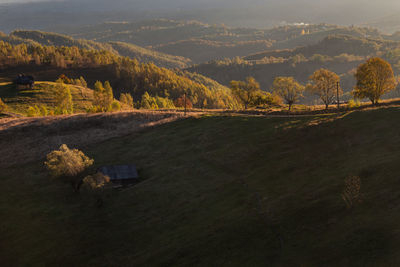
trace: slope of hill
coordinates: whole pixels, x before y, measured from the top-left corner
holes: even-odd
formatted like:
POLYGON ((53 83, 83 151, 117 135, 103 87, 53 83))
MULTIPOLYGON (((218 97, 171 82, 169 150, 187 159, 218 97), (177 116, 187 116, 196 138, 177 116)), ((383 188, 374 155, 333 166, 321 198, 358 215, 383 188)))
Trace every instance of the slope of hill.
POLYGON ((117 22, 100 24, 70 29, 64 32, 78 38, 85 38, 102 42, 119 41, 153 48, 160 51, 179 56, 183 56, 192 59, 195 63, 204 62, 213 59, 230 58, 260 52, 269 48, 272 50, 293 48, 317 43, 330 35, 345 34, 355 37, 363 37, 380 38, 385 36, 375 29, 356 27, 348 27, 326 24, 308 25, 310 24, 288 25, 269 29, 237 28, 227 27, 223 25, 212 25, 194 21, 178 21, 166 19, 137 22, 117 22))
POLYGON ((326 55, 331 57, 345 54, 359 56, 368 56, 375 55, 380 51, 384 53, 389 50, 400 47, 400 42, 396 42, 378 39, 370 39, 357 37, 346 35, 330 35, 314 45, 310 45, 298 47, 294 49, 278 50, 267 51, 245 57, 246 60, 260 60, 266 57, 282 57, 287 58, 301 54, 306 57, 310 57, 316 54, 326 55))
POLYGON ((12 37, 16 37, 20 38, 24 40, 31 40, 42 45, 47 46, 63 46, 70 47, 74 46, 78 47, 82 49, 95 50, 106 50, 111 52, 115 52, 110 45, 100 43, 89 40, 79 39, 75 39, 71 37, 61 34, 29 30, 16 30, 9 35, 12 37))
POLYGON ((134 58, 143 63, 147 63, 151 62, 161 67, 172 68, 181 68, 189 66, 191 61, 188 59, 182 57, 170 55, 131 44, 119 42, 101 43, 90 40, 80 39, 75 39, 69 36, 61 34, 40 31, 26 30, 17 30, 8 35, 4 34, 0 34, 0 41, 7 42, 16 45, 23 43, 29 45, 57 46, 74 47, 91 50, 104 50, 114 54, 128 57, 134 59, 134 58))
POLYGON ((364 24, 367 26, 377 28, 389 34, 394 33, 400 30, 400 21, 398 16, 396 13, 392 12, 392 14, 388 16, 386 16, 370 21, 364 24))
POLYGON ((128 57, 133 59, 134 58, 143 63, 147 63, 151 62, 158 66, 162 67, 171 68, 182 68, 187 67, 191 64, 191 60, 187 58, 180 56, 175 56, 152 50, 145 48, 132 44, 120 42, 111 42, 107 43, 122 56, 128 57))
POLYGON ((207 40, 195 39, 187 40, 164 44, 152 47, 154 49, 162 52, 186 57, 191 59, 195 63, 201 63, 207 61, 219 59, 230 58, 238 56, 244 56, 256 52, 265 50, 272 46, 271 42, 262 40, 256 41, 245 41, 230 43, 232 42, 220 42, 207 40))
POLYGON ((300 46, 304 46, 316 44, 321 41, 327 37, 334 35, 344 35, 351 36, 357 38, 371 38, 375 39, 386 38, 386 35, 383 34, 376 29, 372 28, 364 27, 350 27, 331 25, 322 24, 314 30, 308 32, 308 27, 304 27, 306 31, 306 34, 295 34, 290 38, 277 40, 277 41, 274 45, 273 49, 292 49, 300 46))
MULTIPOLYGON (((141 169, 142 182, 133 187, 103 193, 104 205, 101 209, 94 206, 95 199, 85 192, 77 195, 65 184, 50 179, 43 168, 43 160, 2 169, 0 176, 0 210, 3 215, 0 223, 2 246, 0 257, 5 265, 30 265, 97 266, 101 265, 136 266, 193 266, 228 265, 251 266, 397 266, 400 261, 400 237, 397 229, 400 216, 398 172, 400 111, 397 107, 329 116, 301 118, 213 117, 190 118, 123 137, 80 148, 95 161, 95 167, 112 164, 136 163, 141 169), (345 187, 345 179, 354 175, 361 179, 361 200, 349 210, 342 198, 345 187)), ((86 127, 64 127, 63 131, 83 131, 86 127)), ((16 135, 21 139, 30 134, 28 127, 16 135)), ((7 142, 2 140, 1 149, 6 149, 7 142)), ((48 135, 47 126, 41 128, 48 135)))
POLYGON ((62 74, 75 78, 83 76, 88 82, 89 87, 93 87, 96 81, 109 81, 113 88, 116 98, 122 93, 130 93, 136 101, 141 101, 142 96, 147 92, 152 96, 167 97, 173 101, 179 100, 185 93, 195 108, 236 108, 238 103, 232 96, 231 91, 227 89, 223 94, 214 94, 213 88, 209 88, 186 77, 180 76, 173 70, 158 67, 152 63, 142 64, 135 60, 119 56, 104 50, 88 50, 75 47, 29 46, 23 44, 16 46, 0 42, 0 60, 1 78, 13 79, 20 73, 27 73, 34 76, 38 80, 55 80, 62 74))
MULTIPOLYGON (((19 90, 11 83, 0 83, 0 97, 7 105, 10 109, 10 112, 26 115, 29 106, 35 107, 35 105, 39 106, 43 105, 49 110, 54 110, 56 104, 55 98, 55 94, 58 84, 53 82, 36 82, 36 83, 33 89, 25 89, 19 90)), ((78 113, 80 112, 84 112, 92 105, 93 97, 93 90, 79 86, 69 85, 64 85, 70 89, 74 105, 74 112, 78 113)))
POLYGON ((391 39, 396 37, 382 34, 376 29, 364 27, 349 27, 326 24, 298 24, 276 27, 269 29, 239 28, 233 28, 222 25, 212 25, 195 21, 181 21, 162 19, 137 22, 111 22, 70 29, 63 32, 72 36, 36 31, 14 31, 8 36, 4 35, 2 38, 14 39, 14 41, 39 43, 43 45, 72 46, 89 49, 113 50, 113 46, 121 55, 140 58, 146 62, 151 61, 162 67, 176 67, 187 66, 190 59, 195 63, 201 63, 211 60, 243 56, 268 50, 287 49, 293 49, 299 46, 315 45, 332 35, 346 35, 352 38, 391 39), (158 54, 154 50, 172 55, 158 54))

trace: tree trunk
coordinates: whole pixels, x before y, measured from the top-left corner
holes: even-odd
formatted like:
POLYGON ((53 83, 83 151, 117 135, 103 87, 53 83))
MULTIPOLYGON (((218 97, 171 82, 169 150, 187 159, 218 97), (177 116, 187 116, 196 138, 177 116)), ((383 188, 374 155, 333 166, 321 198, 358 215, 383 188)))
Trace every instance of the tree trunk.
POLYGON ((326 106, 326 108, 324 109, 328 110, 329 108, 329 104, 325 104, 326 106))

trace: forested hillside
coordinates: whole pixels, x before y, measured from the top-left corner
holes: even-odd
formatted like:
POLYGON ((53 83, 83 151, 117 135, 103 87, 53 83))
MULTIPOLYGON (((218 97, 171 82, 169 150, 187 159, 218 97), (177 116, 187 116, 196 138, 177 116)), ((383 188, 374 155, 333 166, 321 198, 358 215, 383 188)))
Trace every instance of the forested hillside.
POLYGON ((136 59, 143 63, 153 63, 160 67, 175 68, 189 67, 191 60, 186 58, 170 55, 149 49, 137 46, 137 45, 119 42, 102 43, 90 40, 80 39, 75 39, 69 36, 61 34, 29 30, 17 30, 12 32, 8 35, 4 34, 0 34, 0 40, 16 45, 19 44, 53 46, 77 47, 82 49, 93 50, 105 50, 114 54, 129 57, 132 59, 136 59))
POLYGON ((151 63, 142 64, 135 60, 118 56, 108 51, 102 50, 88 50, 75 47, 33 46, 22 44, 14 46, 4 42, 0 42, 0 67, 3 71, 3 76, 13 79, 19 73, 24 72, 32 74, 41 80, 54 80, 62 74, 66 74, 70 77, 77 78, 83 76, 89 81, 89 86, 93 86, 96 80, 110 81, 114 90, 114 95, 118 96, 121 93, 131 93, 135 101, 139 101, 144 93, 148 93, 153 96, 158 96, 176 100, 186 94, 194 107, 205 108, 236 108, 238 104, 229 90, 225 89, 222 93, 214 94, 215 88, 209 88, 186 77, 181 76, 170 70, 158 67, 151 63))
POLYGON ((111 52, 115 52, 110 45, 96 42, 90 40, 80 39, 75 39, 71 37, 65 35, 54 33, 30 30, 17 30, 10 33, 10 37, 15 37, 20 38, 24 40, 31 40, 42 45, 49 46, 63 46, 70 47, 74 46, 82 49, 95 50, 106 50, 111 52))
POLYGON ((183 68, 188 66, 191 64, 191 60, 187 58, 180 56, 175 56, 137 46, 137 45, 127 43, 119 42, 109 42, 108 44, 122 56, 128 57, 133 59, 137 59, 138 61, 143 63, 147 63, 151 62, 158 66, 162 67, 171 68, 183 68))

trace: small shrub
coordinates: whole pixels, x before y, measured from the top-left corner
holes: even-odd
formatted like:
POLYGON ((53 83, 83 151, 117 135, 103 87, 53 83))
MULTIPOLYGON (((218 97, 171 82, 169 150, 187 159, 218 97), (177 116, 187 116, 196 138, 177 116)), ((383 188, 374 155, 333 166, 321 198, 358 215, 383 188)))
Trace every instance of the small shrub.
POLYGON ((113 101, 115 102, 112 102, 111 106, 111 110, 114 112, 116 112, 121 110, 121 106, 119 102, 117 101, 113 101))
POLYGON ((348 106, 349 108, 353 108, 360 107, 361 104, 360 104, 359 100, 355 100, 351 99, 350 101, 349 99, 348 106))
POLYGON ((1 98, 0 99, 0 114, 2 112, 6 112, 8 110, 8 106, 3 102, 1 98))
POLYGON ((48 115, 48 111, 46 107, 47 106, 41 105, 40 108, 40 115, 43 116, 47 116, 48 115))
POLYGON ((56 81, 57 83, 72 84, 74 83, 73 79, 68 78, 65 74, 61 74, 56 81))
POLYGON ((29 106, 27 110, 27 116, 29 117, 33 117, 40 116, 40 111, 39 106, 38 108, 35 104, 35 106, 31 107, 33 106, 29 106))
POLYGON ((353 208, 357 204, 361 203, 361 178, 358 176, 350 176, 345 179, 345 186, 344 190, 342 194, 342 198, 349 209, 353 208))
POLYGON ((99 113, 103 112, 103 109, 99 106, 91 106, 85 110, 87 111, 85 112, 90 113, 99 113))
POLYGON ((103 198, 102 194, 108 183, 110 183, 110 177, 107 176, 99 172, 95 173, 97 174, 86 176, 83 180, 83 188, 84 188, 96 198, 96 206, 98 207, 102 207, 103 205, 103 198))
POLYGON ((47 155, 47 160, 44 164, 52 176, 56 178, 60 178, 72 185, 74 191, 78 192, 83 180, 81 175, 87 168, 93 165, 94 161, 85 155, 83 152, 76 149, 69 149, 67 145, 63 144, 58 150, 53 151, 47 155))
POLYGON ((99 172, 95 174, 87 176, 83 179, 83 183, 85 187, 90 189, 93 190, 100 189, 110 182, 110 177, 107 176, 99 172))
POLYGON ((142 98, 140 104, 141 109, 151 109, 156 110, 154 109, 159 109, 158 105, 157 104, 156 98, 149 95, 148 92, 145 92, 142 96, 142 98))
POLYGON ((131 94, 127 93, 122 93, 120 96, 120 102, 126 106, 130 109, 132 109, 134 106, 133 102, 134 102, 132 97, 131 94))

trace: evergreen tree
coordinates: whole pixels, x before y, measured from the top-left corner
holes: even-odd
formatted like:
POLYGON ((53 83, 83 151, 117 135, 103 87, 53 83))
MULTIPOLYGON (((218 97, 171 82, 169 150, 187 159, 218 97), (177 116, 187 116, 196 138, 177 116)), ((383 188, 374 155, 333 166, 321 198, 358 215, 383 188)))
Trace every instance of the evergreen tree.
POLYGON ((128 93, 122 93, 120 97, 120 102, 122 103, 131 109, 132 108, 134 107, 133 100, 132 96, 128 93))
POLYGON ((86 80, 81 76, 80 78, 81 86, 87 88, 88 86, 86 80))
POLYGON ((113 90, 109 81, 106 81, 104 84, 104 108, 106 111, 111 109, 111 106, 114 100, 113 94, 113 90))

